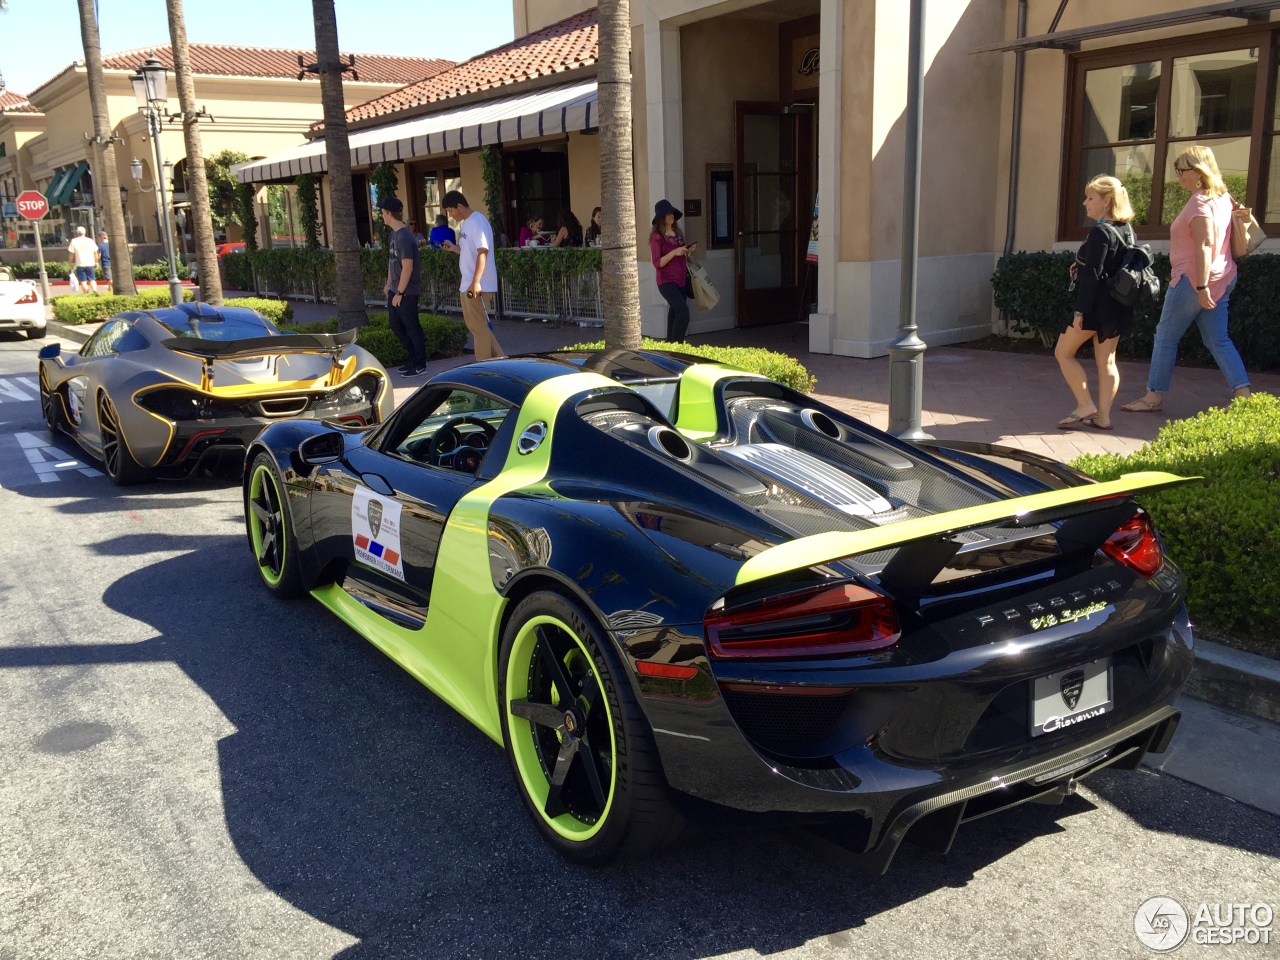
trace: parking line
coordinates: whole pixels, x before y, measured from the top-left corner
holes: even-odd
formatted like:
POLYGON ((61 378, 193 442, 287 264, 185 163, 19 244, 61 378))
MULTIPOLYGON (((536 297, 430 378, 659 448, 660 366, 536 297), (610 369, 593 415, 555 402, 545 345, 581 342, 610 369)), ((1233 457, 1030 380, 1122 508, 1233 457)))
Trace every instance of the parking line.
POLYGON ((20 382, 21 378, 15 378, 12 383, 7 379, 0 378, 0 393, 6 396, 19 401, 28 401, 39 398, 38 387, 33 385, 29 387, 35 395, 33 396, 29 395, 21 389, 20 382))

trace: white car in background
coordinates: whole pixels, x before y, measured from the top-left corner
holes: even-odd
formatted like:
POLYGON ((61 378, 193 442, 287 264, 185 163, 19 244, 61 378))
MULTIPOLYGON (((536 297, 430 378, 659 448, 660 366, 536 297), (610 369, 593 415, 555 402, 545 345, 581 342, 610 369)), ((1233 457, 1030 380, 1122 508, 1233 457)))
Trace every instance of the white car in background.
POLYGON ((0 330, 24 330, 30 340, 44 338, 47 332, 44 300, 37 285, 33 281, 0 279, 0 330))

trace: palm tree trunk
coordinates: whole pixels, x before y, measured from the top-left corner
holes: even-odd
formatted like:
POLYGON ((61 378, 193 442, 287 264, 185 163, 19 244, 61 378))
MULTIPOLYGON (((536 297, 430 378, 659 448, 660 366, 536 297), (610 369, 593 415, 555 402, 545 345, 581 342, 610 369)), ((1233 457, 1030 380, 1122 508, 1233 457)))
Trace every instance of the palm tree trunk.
POLYGON ((94 128, 93 165, 95 197, 103 212, 111 257, 114 293, 134 296, 136 290, 121 198, 115 146, 111 141, 111 131, 94 0, 78 0, 79 16, 94 128))
POLYGON ((368 321, 364 300, 364 288, 359 246, 356 229, 349 146, 342 85, 342 66, 340 62, 334 0, 312 0, 318 65, 324 118, 327 166, 331 195, 331 233, 336 272, 339 325, 344 330, 365 325, 368 321))
POLYGON ((189 221, 193 223, 196 256, 199 267, 198 276, 202 299, 213 305, 221 305, 223 300, 222 284, 218 266, 207 179, 198 124, 194 82, 190 65, 187 39, 181 0, 166 0, 177 90, 181 109, 186 153, 186 186, 191 205, 189 221))
POLYGON ((601 141, 603 300, 606 348, 636 349, 641 344, 641 324, 638 285, 636 217, 634 193, 630 62, 631 44, 629 0, 598 0, 599 56, 598 79, 601 141))

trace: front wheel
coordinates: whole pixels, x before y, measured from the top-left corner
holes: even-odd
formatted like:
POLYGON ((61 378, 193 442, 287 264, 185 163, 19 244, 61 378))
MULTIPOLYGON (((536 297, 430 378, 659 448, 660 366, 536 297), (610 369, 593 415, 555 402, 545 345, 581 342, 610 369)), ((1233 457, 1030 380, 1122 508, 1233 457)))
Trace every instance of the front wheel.
POLYGON ((42 363, 39 372, 39 393, 42 412, 49 431, 56 434, 60 430, 62 422, 61 399, 51 390, 48 376, 42 363))
POLYGON ((260 453, 253 461, 245 502, 246 525, 249 544, 260 576, 267 589, 280 598, 295 598, 304 593, 297 546, 282 485, 272 458, 267 453, 260 453))
POLYGON ((637 856, 669 843, 682 829, 683 821, 671 806, 650 731, 608 639, 579 604, 553 591, 532 594, 518 604, 503 635, 500 663, 500 706, 506 750, 522 799, 543 836, 567 859, 587 865, 601 865, 620 855, 637 856))

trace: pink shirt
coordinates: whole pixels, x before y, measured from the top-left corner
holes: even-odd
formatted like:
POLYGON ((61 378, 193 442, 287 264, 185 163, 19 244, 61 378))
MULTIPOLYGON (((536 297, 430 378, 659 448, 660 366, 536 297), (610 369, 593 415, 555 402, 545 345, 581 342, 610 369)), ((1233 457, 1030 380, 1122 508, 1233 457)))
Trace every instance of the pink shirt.
POLYGON ((1221 298, 1238 271, 1230 249, 1232 226, 1232 202, 1228 193, 1213 199, 1203 190, 1197 190, 1172 223, 1170 236, 1171 290, 1183 275, 1187 275, 1195 286, 1201 281, 1196 272, 1196 244, 1191 229, 1192 220, 1197 217, 1206 217, 1211 223, 1210 235, 1213 241, 1210 255, 1209 276, 1209 292, 1215 302, 1221 298))
POLYGON ((656 281, 658 285, 669 282, 674 283, 681 287, 685 287, 687 270, 686 258, 682 255, 673 256, 665 266, 659 266, 661 258, 671 251, 683 245, 683 237, 679 235, 669 236, 659 233, 653 233, 650 240, 652 261, 656 271, 656 281))

